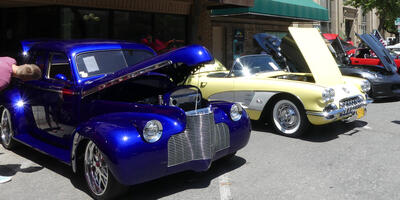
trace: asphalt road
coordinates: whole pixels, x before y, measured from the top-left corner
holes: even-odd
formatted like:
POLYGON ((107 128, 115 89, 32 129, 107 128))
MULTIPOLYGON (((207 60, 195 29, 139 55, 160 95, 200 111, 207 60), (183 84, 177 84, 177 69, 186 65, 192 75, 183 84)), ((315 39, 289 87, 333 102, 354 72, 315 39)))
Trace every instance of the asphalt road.
MULTIPOLYGON (((400 199, 400 102, 382 102, 369 105, 367 116, 361 120, 346 124, 341 122, 319 127, 312 127, 307 134, 299 139, 288 138, 271 133, 270 129, 263 127, 254 127, 250 141, 247 147, 237 153, 236 157, 229 161, 219 161, 213 164, 209 171, 201 173, 187 172, 173 175, 150 182, 131 187, 128 193, 123 199, 213 199, 217 200, 236 199, 336 199, 360 199, 364 200, 391 199, 400 199)), ((4 200, 33 199, 49 200, 58 199, 91 199, 85 191, 83 179, 74 175, 69 167, 49 157, 22 146, 11 152, 0 147, 0 175, 14 175, 12 181, 5 184, 0 184, 0 199, 4 200)))

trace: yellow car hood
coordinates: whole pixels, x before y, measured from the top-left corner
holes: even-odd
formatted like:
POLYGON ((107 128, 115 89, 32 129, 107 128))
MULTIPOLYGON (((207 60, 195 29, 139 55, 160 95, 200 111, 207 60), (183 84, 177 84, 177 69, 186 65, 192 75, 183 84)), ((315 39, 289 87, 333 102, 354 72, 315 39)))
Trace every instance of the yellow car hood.
POLYGON ((340 84, 344 84, 344 80, 335 60, 328 48, 321 35, 316 28, 303 28, 289 27, 289 31, 295 41, 305 60, 310 70, 313 75, 316 84, 328 87, 333 86, 340 84))

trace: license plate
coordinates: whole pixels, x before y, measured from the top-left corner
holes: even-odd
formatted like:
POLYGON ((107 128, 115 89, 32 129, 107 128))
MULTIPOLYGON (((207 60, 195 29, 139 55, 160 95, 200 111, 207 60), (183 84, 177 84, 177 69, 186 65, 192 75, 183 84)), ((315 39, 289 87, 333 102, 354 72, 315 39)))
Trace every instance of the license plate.
POLYGON ((365 112, 364 108, 358 108, 356 112, 357 114, 357 119, 359 119, 363 117, 364 117, 365 113, 365 112))

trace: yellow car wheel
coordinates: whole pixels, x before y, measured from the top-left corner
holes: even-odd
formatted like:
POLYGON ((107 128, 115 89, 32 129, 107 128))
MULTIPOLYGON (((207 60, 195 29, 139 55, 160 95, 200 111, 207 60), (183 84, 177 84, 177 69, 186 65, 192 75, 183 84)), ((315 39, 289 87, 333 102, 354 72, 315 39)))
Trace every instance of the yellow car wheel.
POLYGON ((309 127, 309 122, 306 116, 304 109, 298 101, 292 98, 281 98, 274 101, 272 109, 270 113, 270 123, 279 134, 284 135, 290 137, 297 137, 304 133, 304 131, 309 127))

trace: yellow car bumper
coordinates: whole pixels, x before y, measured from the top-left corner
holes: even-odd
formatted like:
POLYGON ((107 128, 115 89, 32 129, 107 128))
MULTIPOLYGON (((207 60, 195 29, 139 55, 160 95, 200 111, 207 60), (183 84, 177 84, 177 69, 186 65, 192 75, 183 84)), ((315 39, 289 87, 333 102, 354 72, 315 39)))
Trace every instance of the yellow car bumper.
POLYGON ((361 104, 354 106, 348 106, 340 108, 333 106, 330 108, 328 107, 321 112, 312 111, 308 111, 306 112, 308 120, 309 120, 311 124, 318 125, 328 124, 329 123, 340 120, 353 121, 357 119, 359 119, 365 116, 367 104, 372 103, 372 100, 364 100, 361 104))

